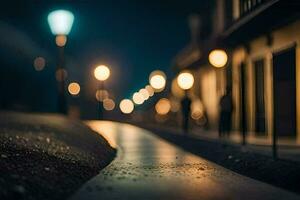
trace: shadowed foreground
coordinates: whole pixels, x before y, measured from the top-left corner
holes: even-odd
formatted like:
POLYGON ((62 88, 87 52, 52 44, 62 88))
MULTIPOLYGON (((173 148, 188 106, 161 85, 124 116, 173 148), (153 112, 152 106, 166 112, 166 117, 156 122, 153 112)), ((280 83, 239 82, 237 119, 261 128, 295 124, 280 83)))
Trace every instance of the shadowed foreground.
POLYGON ((150 132, 132 125, 110 122, 105 122, 93 121, 88 123, 93 129, 100 132, 113 145, 118 145, 118 157, 97 176, 88 182, 71 198, 72 200, 83 199, 151 199, 176 199, 180 200, 189 199, 294 199, 300 199, 297 195, 269 185, 237 174, 210 162, 200 157, 191 154, 180 149, 157 137, 150 132))
POLYGON ((115 150, 99 135, 80 122, 71 120, 59 115, 8 113, 0 112, 0 195, 0 199, 65 199, 73 193, 85 182, 92 177, 98 174, 100 170, 112 160, 115 154, 115 150))

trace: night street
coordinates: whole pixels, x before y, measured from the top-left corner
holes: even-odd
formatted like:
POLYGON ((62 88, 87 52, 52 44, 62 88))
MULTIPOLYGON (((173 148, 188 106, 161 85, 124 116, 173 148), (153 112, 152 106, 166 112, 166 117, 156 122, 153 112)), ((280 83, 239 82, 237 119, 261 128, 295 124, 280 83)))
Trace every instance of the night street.
POLYGON ((118 0, 54 0, 11 0, 2 2, 0 9, 0 200, 79 200, 83 199, 148 200, 224 199, 229 200, 277 200, 300 199, 300 0, 118 0))

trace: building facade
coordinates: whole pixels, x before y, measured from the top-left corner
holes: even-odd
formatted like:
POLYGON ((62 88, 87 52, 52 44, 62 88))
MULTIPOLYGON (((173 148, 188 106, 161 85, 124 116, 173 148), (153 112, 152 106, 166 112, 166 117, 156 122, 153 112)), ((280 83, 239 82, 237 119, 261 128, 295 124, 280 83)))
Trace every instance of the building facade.
POLYGON ((214 9, 211 19, 212 27, 211 36, 200 43, 201 58, 196 61, 184 66, 176 65, 181 69, 189 68, 197 78, 196 88, 207 113, 210 129, 217 130, 219 115, 219 99, 225 92, 226 87, 232 88, 233 111, 232 118, 232 133, 239 133, 243 126, 249 137, 260 139, 265 142, 270 142, 275 131, 281 141, 288 141, 294 143, 300 143, 300 107, 300 64, 300 2, 293 0, 215 0, 214 9), (207 58, 209 51, 217 48, 222 48, 228 53, 229 59, 227 66, 221 69, 215 69, 208 63, 207 58))

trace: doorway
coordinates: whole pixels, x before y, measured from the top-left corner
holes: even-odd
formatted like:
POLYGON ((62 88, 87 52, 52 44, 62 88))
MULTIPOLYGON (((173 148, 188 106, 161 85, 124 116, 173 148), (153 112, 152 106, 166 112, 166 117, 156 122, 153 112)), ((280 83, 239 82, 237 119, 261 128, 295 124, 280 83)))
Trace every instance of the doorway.
POLYGON ((295 47, 293 47, 273 54, 273 70, 274 104, 274 129, 279 137, 296 137, 296 51, 295 47))

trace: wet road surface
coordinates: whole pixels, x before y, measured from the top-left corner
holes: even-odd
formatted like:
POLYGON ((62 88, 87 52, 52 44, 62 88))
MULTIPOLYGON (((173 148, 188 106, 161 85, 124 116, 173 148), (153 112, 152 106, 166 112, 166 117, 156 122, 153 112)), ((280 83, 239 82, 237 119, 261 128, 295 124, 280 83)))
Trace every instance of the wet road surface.
POLYGON ((105 121, 91 121, 87 123, 91 128, 100 133, 108 140, 111 145, 118 147, 118 154, 116 159, 96 176, 88 182, 71 197, 72 200, 83 199, 95 200, 104 199, 174 199, 178 200, 207 199, 286 199, 300 199, 298 195, 283 190, 255 180, 242 176, 223 168, 200 157, 196 156, 181 149, 159 138, 148 131, 131 125, 105 121))

